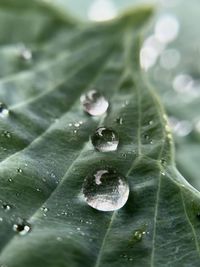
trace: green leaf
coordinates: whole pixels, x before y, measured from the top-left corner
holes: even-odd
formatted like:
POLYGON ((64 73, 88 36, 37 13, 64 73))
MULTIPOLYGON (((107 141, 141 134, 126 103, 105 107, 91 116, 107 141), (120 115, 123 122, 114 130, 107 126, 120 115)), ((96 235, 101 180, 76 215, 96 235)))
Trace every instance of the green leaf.
POLYGON ((199 193, 175 169, 172 139, 164 111, 155 93, 146 83, 139 66, 140 30, 152 12, 151 8, 145 7, 131 11, 109 23, 90 25, 81 25, 68 18, 48 4, 43 5, 38 1, 7 1, 0 1, 0 41, 1 45, 0 82, 0 100, 9 107, 9 115, 0 117, 1 137, 0 199, 2 206, 0 218, 0 265, 10 267, 52 267, 147 266, 198 266, 200 253, 199 244, 199 193), (129 199, 124 207, 114 212, 103 212, 92 209, 82 198, 82 187, 85 177, 100 168, 110 167, 128 178, 130 189, 129 199), (79 99, 82 93, 96 87, 111 102, 108 114, 99 118, 88 116, 84 113, 79 99), (113 128, 119 134, 120 144, 117 151, 104 153, 95 151, 89 138, 96 128, 101 125, 113 128), (32 230, 23 236, 13 230, 22 219, 26 220, 32 230), (23 55, 24 48, 16 44, 23 42, 32 52, 32 59, 27 60, 23 55), (74 124, 80 121, 84 122, 77 128, 74 124), (117 118, 122 118, 122 124, 117 123, 117 118))

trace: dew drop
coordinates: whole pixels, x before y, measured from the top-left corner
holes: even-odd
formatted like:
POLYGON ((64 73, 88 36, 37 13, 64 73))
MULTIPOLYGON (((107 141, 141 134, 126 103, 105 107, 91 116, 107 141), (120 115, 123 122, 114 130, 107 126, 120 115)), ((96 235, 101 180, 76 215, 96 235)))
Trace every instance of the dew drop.
POLYGON ((11 138, 11 133, 8 131, 4 131, 2 135, 3 136, 8 137, 6 138, 11 138))
POLYGON ((139 241, 141 241, 143 237, 143 236, 145 233, 145 232, 140 230, 136 230, 134 233, 133 239, 139 241))
POLYGON ((113 211, 119 209, 124 206, 127 201, 129 194, 129 186, 125 178, 121 175, 114 171, 110 169, 103 169, 98 171, 92 175, 87 176, 84 182, 83 187, 83 191, 84 197, 88 205, 98 210, 103 211, 113 211))
POLYGON ((41 210, 46 213, 47 213, 49 209, 47 207, 43 206, 42 208, 41 206, 41 210))
POLYGON ((0 117, 3 117, 1 118, 8 116, 9 112, 8 108, 7 107, 4 103, 0 102, 0 117))
POLYGON ((20 168, 18 168, 17 171, 18 173, 22 173, 24 171, 20 168))
POLYGON ((23 59, 25 61, 30 61, 32 58, 32 54, 31 50, 26 47, 22 45, 20 49, 20 55, 21 59, 23 59))
POLYGON ((120 124, 121 126, 123 123, 123 118, 120 117, 116 119, 116 123, 120 124))
POLYGON ((101 152, 106 152, 118 150, 117 149, 119 143, 119 139, 117 133, 111 129, 110 128, 100 127, 101 128, 96 129, 95 133, 91 136, 91 140, 93 145, 95 148, 96 149, 101 152))
POLYGON ((7 211, 11 210, 11 206, 9 204, 5 203, 2 205, 2 208, 7 211))
POLYGON ((31 226, 27 221, 23 220, 21 220, 21 222, 17 224, 15 224, 13 225, 13 229, 14 231, 19 233, 21 235, 25 235, 29 232, 31 231, 31 226))
POLYGON ((80 100, 84 110, 86 112, 90 115, 93 116, 99 116, 103 114, 107 111, 109 104, 105 97, 95 90, 92 90, 81 96, 80 100))

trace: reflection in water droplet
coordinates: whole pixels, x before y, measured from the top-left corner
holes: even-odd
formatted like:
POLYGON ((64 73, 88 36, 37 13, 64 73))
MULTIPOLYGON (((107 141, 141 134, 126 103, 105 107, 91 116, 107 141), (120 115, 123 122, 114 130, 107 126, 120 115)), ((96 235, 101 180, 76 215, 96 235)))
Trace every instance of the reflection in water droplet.
POLYGON ((91 139, 92 143, 95 148, 96 149, 101 152, 106 152, 118 150, 117 149, 119 143, 119 139, 117 133, 112 130, 113 129, 103 127, 99 127, 91 137, 91 139))
POLYGON ((99 116, 103 114, 107 111, 109 104, 105 97, 98 92, 94 90, 92 90, 81 96, 80 100, 84 110, 86 112, 90 115, 95 116, 99 116))
POLYGON ((17 224, 14 224, 13 226, 13 230, 17 232, 21 235, 25 235, 29 232, 31 231, 31 226, 27 221, 23 220, 21 220, 21 222, 17 224))
POLYGON ((113 211, 119 209, 124 206, 127 201, 129 193, 129 186, 125 178, 111 169, 105 169, 97 171, 95 174, 87 176, 83 185, 83 191, 84 197, 88 205, 98 210, 105 211, 113 211))
POLYGON ((167 49, 169 50, 164 50, 161 55, 160 60, 160 65, 165 69, 169 70, 174 68, 179 64, 181 56, 180 55, 179 51, 175 49, 167 49))
POLYGON ((7 117, 9 113, 9 111, 7 107, 4 103, 0 102, 0 117, 3 117, 1 118, 6 117, 7 117))
POLYGON ((90 20, 97 21, 103 21, 112 19, 116 16, 117 12, 115 7, 113 1, 109 0, 94 0, 91 5, 88 12, 88 17, 90 20))
POLYGON ((163 43, 167 43, 171 42, 177 37, 179 30, 179 23, 177 19, 174 15, 168 14, 164 14, 166 15, 161 16, 157 22, 155 26, 155 35, 157 39, 158 40, 163 43))

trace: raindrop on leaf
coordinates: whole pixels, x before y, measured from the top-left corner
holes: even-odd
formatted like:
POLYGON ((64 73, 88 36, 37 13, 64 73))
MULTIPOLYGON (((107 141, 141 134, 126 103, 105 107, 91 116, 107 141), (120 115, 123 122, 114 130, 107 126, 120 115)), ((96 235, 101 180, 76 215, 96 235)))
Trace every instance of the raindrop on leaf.
POLYGON ((25 235, 31 231, 31 226, 27 221, 23 220, 20 221, 22 222, 13 225, 13 229, 14 231, 19 233, 21 235, 25 235))
POLYGON ((91 139, 92 143, 96 150, 100 151, 101 152, 106 152, 118 150, 117 149, 119 143, 119 139, 117 133, 112 130, 113 129, 103 127, 99 127, 101 128, 96 129, 95 133, 91 136, 91 139))
POLYGON ((82 95, 80 99, 82 105, 85 112, 92 116, 99 116, 103 114, 107 111, 109 104, 105 97, 95 90, 92 90, 82 95))
POLYGON ((88 205, 98 210, 103 211, 112 211, 117 210, 124 206, 127 201, 129 194, 129 186, 125 177, 110 169, 104 169, 96 171, 93 175, 87 176, 84 182, 83 187, 83 191, 84 197, 88 205))

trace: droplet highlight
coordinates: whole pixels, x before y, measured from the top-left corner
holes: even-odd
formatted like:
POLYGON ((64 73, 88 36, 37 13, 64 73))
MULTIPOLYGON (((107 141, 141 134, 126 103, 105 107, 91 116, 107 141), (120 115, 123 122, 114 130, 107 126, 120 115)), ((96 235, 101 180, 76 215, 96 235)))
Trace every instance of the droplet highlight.
POLYGON ((84 182, 83 187, 83 193, 85 200, 89 206, 95 209, 102 211, 112 211, 117 210, 123 207, 127 201, 129 194, 129 186, 125 177, 124 177, 115 171, 110 169, 104 169, 96 171, 93 175, 87 176, 84 182))
POLYGON ((109 104, 107 100, 106 100, 104 96, 95 90, 92 90, 82 95, 80 99, 80 101, 82 105, 85 112, 92 116, 99 116, 104 114, 107 110, 109 106, 109 104))
POLYGON ((103 127, 99 127, 101 128, 96 129, 95 133, 91 136, 91 141, 96 150, 100 151, 101 152, 105 152, 116 151, 119 143, 119 138, 117 133, 110 128, 103 127))

